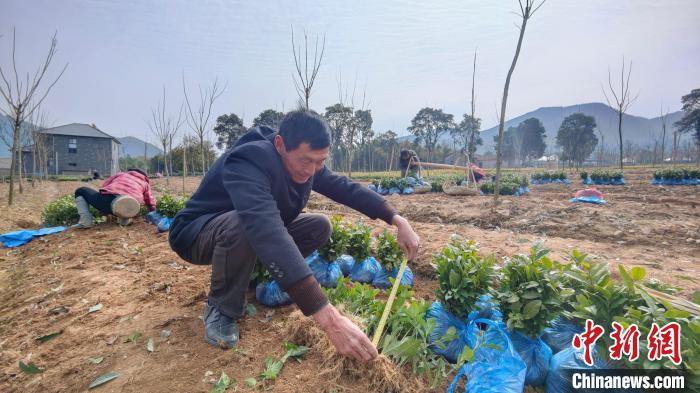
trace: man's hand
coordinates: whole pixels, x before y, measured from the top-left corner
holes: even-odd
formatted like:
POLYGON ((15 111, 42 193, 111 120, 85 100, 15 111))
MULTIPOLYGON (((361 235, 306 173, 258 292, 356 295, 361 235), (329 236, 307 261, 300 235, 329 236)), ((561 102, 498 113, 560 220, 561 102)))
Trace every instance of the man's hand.
POLYGON ((363 361, 370 361, 378 356, 377 350, 365 334, 354 324, 347 318, 340 314, 333 305, 328 304, 312 316, 320 326, 326 333, 338 352, 342 355, 363 361))
POLYGON ((396 213, 392 220, 392 224, 398 228, 397 239, 398 244, 402 249, 408 261, 413 260, 417 255, 420 244, 420 238, 413 230, 411 226, 407 220, 396 213))

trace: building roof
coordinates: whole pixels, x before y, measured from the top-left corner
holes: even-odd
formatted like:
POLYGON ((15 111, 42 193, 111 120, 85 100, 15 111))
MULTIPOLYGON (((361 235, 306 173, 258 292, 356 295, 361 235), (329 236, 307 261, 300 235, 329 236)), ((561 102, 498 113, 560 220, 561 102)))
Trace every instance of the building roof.
POLYGON ((120 144, 118 139, 100 130, 96 126, 80 123, 73 123, 43 130, 42 132, 47 134, 77 136, 84 137, 104 138, 111 139, 120 144))

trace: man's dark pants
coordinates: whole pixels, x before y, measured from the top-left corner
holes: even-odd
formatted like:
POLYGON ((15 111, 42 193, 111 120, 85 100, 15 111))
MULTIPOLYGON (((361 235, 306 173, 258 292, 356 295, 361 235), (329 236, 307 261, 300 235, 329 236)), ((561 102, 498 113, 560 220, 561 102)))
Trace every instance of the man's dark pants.
POLYGON ((111 194, 103 194, 91 188, 87 187, 80 187, 74 192, 75 197, 82 197, 86 200, 88 204, 94 207, 98 210, 104 215, 108 215, 112 214, 111 202, 118 196, 111 194))
MULTIPOLYGON (((221 313, 235 319, 242 317, 244 312, 246 292, 249 286, 250 277, 255 265, 257 258, 245 235, 242 222, 236 210, 219 215, 206 224, 190 248, 191 263, 203 265, 212 264, 211 285, 208 300, 210 305, 218 307, 221 313)), ((292 222, 287 226, 287 230, 294 240, 304 258, 327 242, 331 232, 331 225, 329 219, 323 214, 302 213, 292 222)), ((276 247, 273 243, 269 247, 276 247)))

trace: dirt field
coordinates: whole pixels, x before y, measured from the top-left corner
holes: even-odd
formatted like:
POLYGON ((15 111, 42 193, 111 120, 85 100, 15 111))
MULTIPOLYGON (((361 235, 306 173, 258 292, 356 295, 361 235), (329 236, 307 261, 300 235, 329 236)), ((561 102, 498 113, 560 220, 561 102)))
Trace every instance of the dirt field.
MULTIPOLYGON (((254 293, 248 294, 258 313, 241 324, 241 343, 237 351, 222 351, 205 344, 200 316, 208 287, 210 269, 187 264, 168 248, 166 234, 157 234, 155 227, 140 219, 126 229, 109 222, 87 231, 71 230, 34 241, 19 249, 2 249, 0 256, 0 392, 84 392, 96 377, 114 370, 120 377, 94 390, 108 392, 207 392, 223 370, 237 382, 238 391, 254 391, 242 382, 263 372, 266 355, 281 357, 285 317, 294 306, 272 311, 254 302, 254 293), (18 367, 19 360, 30 361, 45 370, 39 375, 26 375, 18 367), (60 336, 42 344, 35 338, 60 331, 60 336), (137 332, 142 334, 134 344, 124 339, 137 332), (146 351, 148 337, 154 338, 154 352, 146 351), (87 361, 91 357, 105 358, 99 365, 87 361), (99 303, 103 309, 89 314, 88 309, 99 303), (163 329, 171 332, 169 337, 161 338, 163 329)), ((484 253, 493 253, 500 257, 526 251, 534 241, 542 239, 558 259, 577 247, 616 268, 616 264, 645 266, 649 276, 681 288, 681 295, 687 297, 700 288, 700 187, 659 187, 648 184, 652 172, 646 168, 625 170, 628 186, 599 186, 610 203, 600 206, 568 203, 568 199, 580 184, 531 186, 532 194, 522 197, 506 197, 495 214, 490 212, 490 197, 452 197, 442 194, 387 197, 399 212, 410 220, 423 241, 419 259, 414 262, 417 296, 432 300, 436 284, 430 256, 442 247, 453 233, 478 241, 484 253)), ((40 226, 42 206, 59 196, 74 191, 79 182, 53 182, 27 188, 11 209, 6 206, 6 184, 0 185, 0 232, 40 226)), ((265 389, 283 392, 312 391, 366 392, 361 381, 342 381, 340 386, 330 386, 317 374, 324 366, 312 347, 302 363, 288 362, 276 382, 265 389)), ((362 216, 315 194, 308 205, 308 211, 341 214, 353 222, 362 216)), ((158 180, 155 189, 161 191, 166 188, 164 180, 158 180)), ((195 189, 198 179, 188 179, 188 189, 195 189)), ((378 231, 385 226, 379 222, 369 222, 378 231)), ((180 179, 173 181, 172 189, 181 187, 180 179)))

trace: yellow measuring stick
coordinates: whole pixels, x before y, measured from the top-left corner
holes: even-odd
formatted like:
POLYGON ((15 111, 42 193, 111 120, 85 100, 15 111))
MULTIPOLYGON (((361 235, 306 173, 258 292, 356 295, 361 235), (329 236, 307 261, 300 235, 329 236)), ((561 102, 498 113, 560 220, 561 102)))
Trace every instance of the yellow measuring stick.
POLYGON ((376 348, 377 347, 385 326, 387 320, 389 316, 399 286, 407 264, 407 260, 405 256, 401 264, 394 283, 388 299, 373 338, 372 342, 376 348))

